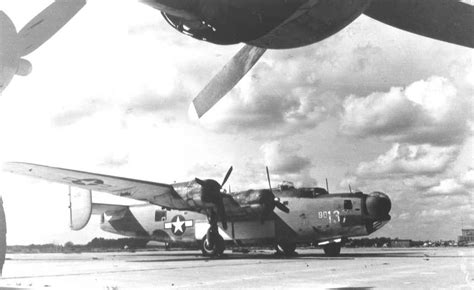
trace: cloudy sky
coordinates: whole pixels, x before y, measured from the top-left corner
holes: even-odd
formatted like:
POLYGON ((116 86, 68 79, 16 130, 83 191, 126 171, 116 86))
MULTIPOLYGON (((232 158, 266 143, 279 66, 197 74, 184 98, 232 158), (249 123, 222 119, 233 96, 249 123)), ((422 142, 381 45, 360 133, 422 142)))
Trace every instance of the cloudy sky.
MULTIPOLYGON (((16 77, 0 98, 0 122, 1 142, 0 161, 24 161, 167 183, 189 180, 196 177, 221 179, 230 165, 235 166, 230 182, 233 190, 265 187, 265 164, 270 167, 274 184, 286 179, 305 186, 323 185, 328 177, 331 192, 348 191, 348 184, 367 193, 375 190, 386 192, 392 199, 392 221, 374 235, 418 239, 455 239, 462 226, 474 226, 473 194, 474 184, 473 91, 474 84, 473 53, 470 49, 429 39, 398 30, 362 16, 336 35, 314 45, 292 50, 269 51, 233 91, 200 121, 189 118, 188 111, 191 100, 217 71, 238 51, 241 46, 216 46, 181 35, 168 26, 157 11, 132 0, 90 0, 84 9, 51 40, 27 57, 33 64, 33 73, 26 77, 16 77)), ((86 242, 96 236, 112 236, 100 232, 97 217, 82 232, 73 232, 68 229, 67 187, 2 173, 1 181, 8 222, 8 240, 10 244, 86 242)), ((10 16, 18 30, 52 1, 3 0, 0 8, 10 16)))

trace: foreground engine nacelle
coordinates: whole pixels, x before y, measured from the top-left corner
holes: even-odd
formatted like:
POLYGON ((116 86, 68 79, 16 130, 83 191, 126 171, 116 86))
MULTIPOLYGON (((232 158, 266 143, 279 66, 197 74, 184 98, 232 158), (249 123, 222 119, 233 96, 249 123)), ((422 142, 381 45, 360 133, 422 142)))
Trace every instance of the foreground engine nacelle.
POLYGON ((249 43, 255 46, 265 48, 292 48, 311 44, 326 38, 335 33, 347 25, 360 15, 368 6, 371 0, 323 0, 317 1, 295 0, 251 0, 247 1, 237 0, 230 1, 212 0, 141 0, 146 4, 160 10, 168 23, 182 33, 197 39, 219 44, 233 44, 242 42, 249 43))

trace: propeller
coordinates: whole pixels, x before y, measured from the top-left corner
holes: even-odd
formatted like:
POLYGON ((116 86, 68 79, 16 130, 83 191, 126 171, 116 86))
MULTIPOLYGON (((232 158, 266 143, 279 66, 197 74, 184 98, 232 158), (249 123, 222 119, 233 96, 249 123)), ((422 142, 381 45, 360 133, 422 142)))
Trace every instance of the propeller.
POLYGON ((265 48, 261 48, 249 45, 245 45, 223 68, 219 71, 193 101, 194 108, 199 118, 203 116, 208 111, 237 84, 240 80, 256 63, 266 50, 265 48))
POLYGON ((86 4, 86 0, 57 0, 42 11, 37 15, 17 33, 16 29, 11 19, 2 11, 0 11, 0 93, 5 89, 15 75, 27 76, 33 68, 30 62, 22 58, 37 49, 51 37, 61 28, 86 4))
POLYGON ((279 210, 280 210, 286 213, 290 212, 289 208, 282 203, 281 202, 279 198, 274 195, 271 184, 269 171, 268 167, 266 167, 266 171, 269 188, 269 191, 263 191, 260 198, 260 202, 263 206, 263 210, 261 218, 262 223, 273 211, 276 206, 279 210))
MULTIPOLYGON (((202 180, 198 178, 194 178, 196 182, 201 185, 202 189, 201 201, 206 202, 216 205, 217 210, 217 214, 221 219, 223 228, 227 230, 227 219, 225 209, 223 202, 223 195, 221 192, 221 190, 225 184, 232 173, 233 167, 231 166, 227 172, 221 184, 214 180, 210 179, 202 180)), ((211 219, 210 224, 216 223, 218 222, 211 219)))

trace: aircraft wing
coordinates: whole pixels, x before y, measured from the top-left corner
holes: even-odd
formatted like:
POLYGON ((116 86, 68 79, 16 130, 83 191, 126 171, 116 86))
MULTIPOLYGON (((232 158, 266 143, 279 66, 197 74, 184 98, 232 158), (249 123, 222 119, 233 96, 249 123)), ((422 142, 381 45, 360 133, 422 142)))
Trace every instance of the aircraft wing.
POLYGON ((10 162, 4 164, 3 170, 7 172, 34 177, 53 182, 60 183, 75 187, 96 191, 110 193, 116 195, 135 199, 145 201, 168 208, 179 209, 189 209, 189 205, 181 198, 171 185, 133 179, 113 176, 81 171, 20 162, 10 162))
POLYGON ((364 13, 370 17, 389 25, 417 34, 436 39, 472 48, 474 48, 474 6, 472 1, 448 0, 374 0, 364 13))

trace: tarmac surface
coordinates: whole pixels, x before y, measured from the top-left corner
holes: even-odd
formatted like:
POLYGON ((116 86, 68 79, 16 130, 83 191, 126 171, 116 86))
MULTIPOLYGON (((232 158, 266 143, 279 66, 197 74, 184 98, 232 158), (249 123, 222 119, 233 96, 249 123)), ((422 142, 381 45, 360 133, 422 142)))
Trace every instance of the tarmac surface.
POLYGON ((343 248, 340 256, 336 258, 325 257, 321 249, 299 249, 296 256, 287 258, 275 256, 271 250, 259 251, 252 251, 246 254, 227 251, 224 257, 212 259, 202 257, 199 251, 153 251, 61 254, 8 254, 0 284, 0 289, 23 288, 97 289, 164 288, 219 288, 265 288, 269 289, 310 288, 342 289, 351 288, 431 288, 474 289, 474 248, 421 248, 401 249, 361 248, 353 249, 343 248))

